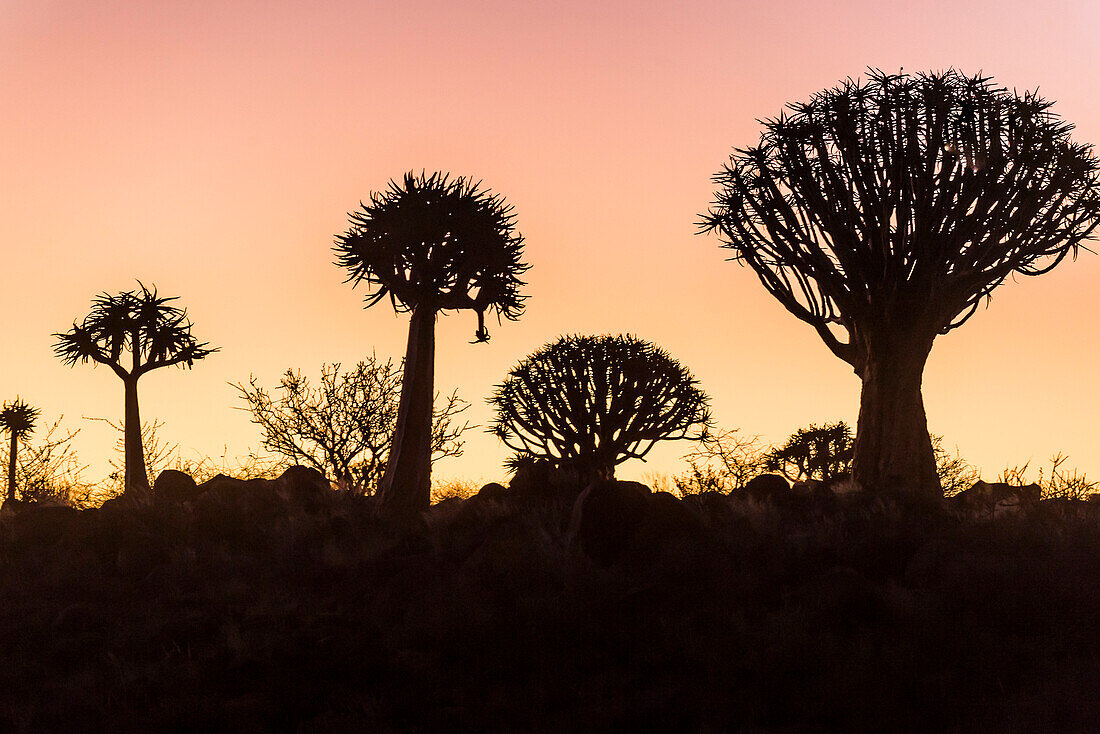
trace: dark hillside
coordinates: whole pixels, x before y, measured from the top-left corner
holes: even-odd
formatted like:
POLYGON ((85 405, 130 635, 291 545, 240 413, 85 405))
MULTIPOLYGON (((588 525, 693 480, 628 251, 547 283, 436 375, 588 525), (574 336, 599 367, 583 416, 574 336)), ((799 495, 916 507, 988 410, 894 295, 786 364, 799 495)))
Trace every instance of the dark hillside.
POLYGON ((377 521, 371 500, 337 494, 309 470, 293 470, 275 482, 217 479, 195 488, 179 477, 159 483, 152 504, 114 502, 98 510, 6 506, 0 521, 0 731, 326 731, 643 730, 789 732, 800 731, 1090 731, 1100 723, 1100 522, 1091 505, 1042 504, 1026 514, 990 520, 962 517, 947 510, 852 498, 771 504, 713 494, 680 499, 628 483, 609 484, 591 496, 570 530, 572 500, 547 493, 495 491, 434 506, 421 526, 404 530, 377 521))

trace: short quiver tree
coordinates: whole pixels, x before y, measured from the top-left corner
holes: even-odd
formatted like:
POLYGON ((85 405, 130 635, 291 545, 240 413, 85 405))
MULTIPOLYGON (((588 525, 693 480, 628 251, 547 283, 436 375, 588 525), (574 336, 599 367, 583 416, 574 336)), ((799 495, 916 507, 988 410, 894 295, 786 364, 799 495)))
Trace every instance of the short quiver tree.
POLYGON ((790 107, 793 112, 765 121, 760 145, 737 151, 714 180, 720 186, 701 228, 719 233, 734 259, 753 269, 765 288, 792 314, 811 325, 832 352, 852 366, 863 383, 852 470, 863 488, 937 496, 941 493, 921 392, 922 373, 934 339, 963 324, 1010 274, 1038 275, 1050 270, 1093 234, 1100 208, 1099 164, 1088 146, 1070 141, 1071 126, 1050 112, 1051 104, 1034 93, 1019 94, 993 85, 989 78, 950 72, 912 75, 872 72, 864 84, 853 80, 790 107))
POLYGON ((369 203, 349 215, 351 226, 335 243, 336 263, 349 271, 348 282, 368 287, 366 302, 369 307, 388 297, 396 311, 412 313, 396 427, 380 489, 382 511, 397 518, 408 518, 429 507, 434 385, 434 325, 438 312, 452 310, 473 310, 479 318, 474 341, 487 342, 486 312, 515 321, 523 311, 520 276, 529 266, 522 262, 523 238, 514 228, 514 209, 499 195, 480 189, 480 183, 461 177, 452 180, 442 173, 414 175, 408 172, 400 183, 391 180, 388 190, 372 193, 369 203))
POLYGON ((609 336, 566 336, 539 349, 514 368, 488 401, 498 412, 491 431, 519 455, 546 459, 560 467, 576 470, 582 486, 597 478, 614 478, 615 466, 631 458, 643 459, 659 440, 701 439, 710 423, 707 398, 690 372, 656 345, 629 335, 609 336))
POLYGON ((152 291, 139 282, 140 290, 122 292, 116 295, 102 294, 93 299, 91 311, 80 323, 75 323, 67 333, 56 333, 55 354, 67 365, 90 362, 109 366, 124 381, 124 446, 125 490, 149 489, 143 445, 136 384, 141 376, 155 369, 173 365, 191 368, 195 362, 216 351, 193 337, 186 311, 169 304, 177 298, 159 296, 154 286, 152 291), (128 365, 122 364, 128 351, 128 365))
POLYGON ((18 443, 33 432, 40 411, 17 398, 13 403, 5 403, 0 411, 0 428, 9 432, 10 436, 8 478, 6 499, 16 499, 15 490, 17 471, 17 457, 18 443))
POLYGON ((763 468, 770 472, 778 472, 792 481, 807 480, 832 481, 850 472, 853 449, 851 430, 844 421, 822 426, 811 424, 808 428, 800 428, 790 435, 784 444, 769 451, 763 456, 763 468))

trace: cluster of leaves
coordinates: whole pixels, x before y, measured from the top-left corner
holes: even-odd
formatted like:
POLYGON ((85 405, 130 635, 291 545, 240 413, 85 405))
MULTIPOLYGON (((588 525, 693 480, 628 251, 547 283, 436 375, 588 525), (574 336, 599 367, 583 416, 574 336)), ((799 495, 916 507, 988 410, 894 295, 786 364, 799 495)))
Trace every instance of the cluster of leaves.
POLYGON ((64 364, 73 365, 91 361, 109 366, 122 378, 136 378, 150 370, 169 365, 183 365, 188 366, 218 350, 198 341, 191 334, 191 325, 185 310, 169 304, 177 298, 159 296, 155 288, 151 290, 139 282, 139 289, 114 295, 103 293, 93 299, 91 311, 80 323, 74 323, 69 332, 53 334, 57 339, 54 350, 64 364), (128 369, 122 365, 123 353, 131 353, 132 367, 128 369))
POLYGON ((335 242, 336 263, 349 271, 348 281, 368 287, 367 304, 368 308, 388 296, 396 311, 411 311, 424 306, 432 311, 470 309, 478 314, 476 341, 488 341, 484 317, 487 310, 514 321, 522 313, 524 297, 518 291, 525 284, 519 277, 529 266, 522 262, 523 237, 515 231, 514 209, 500 195, 481 190, 481 183, 462 177, 452 179, 440 173, 413 175, 410 171, 401 182, 391 181, 388 190, 371 193, 370 201, 348 215, 352 227, 335 242))

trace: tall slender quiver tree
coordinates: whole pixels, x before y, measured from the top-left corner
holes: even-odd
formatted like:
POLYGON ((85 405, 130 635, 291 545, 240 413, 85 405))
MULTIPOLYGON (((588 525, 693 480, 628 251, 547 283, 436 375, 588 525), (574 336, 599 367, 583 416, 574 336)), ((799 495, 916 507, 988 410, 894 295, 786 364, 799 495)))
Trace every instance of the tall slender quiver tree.
POLYGON ((186 311, 169 304, 176 297, 162 297, 139 282, 140 290, 122 292, 116 295, 102 294, 93 299, 91 312, 79 324, 75 322, 68 332, 56 334, 55 353, 67 365, 90 362, 108 365, 123 381, 125 398, 124 430, 125 491, 149 489, 142 441, 137 388, 139 378, 152 370, 173 365, 193 367, 193 363, 217 351, 193 338, 186 311), (123 366, 124 352, 130 352, 129 366, 123 366))
POLYGON ((486 311, 515 321, 523 311, 520 276, 529 266, 522 262, 523 237, 514 230, 514 211, 500 196, 480 189, 480 183, 439 173, 415 175, 407 173, 401 183, 391 180, 388 190, 372 193, 370 201, 348 215, 352 227, 335 241, 336 263, 349 271, 348 283, 366 283, 368 308, 388 296, 395 311, 412 313, 396 428, 380 490, 382 510, 393 517, 409 518, 429 506, 434 384, 434 328, 436 316, 441 311, 466 309, 476 311, 479 320, 474 342, 487 342, 486 311))
POLYGON ((850 364, 863 382, 852 474, 865 488, 910 491, 933 497, 940 492, 921 392, 922 373, 934 339, 963 324, 991 292, 1011 274, 1037 275, 1047 272, 1092 236, 1100 209, 1099 165, 1089 146, 1070 141, 1071 124, 1060 120, 1037 93, 1011 93, 981 76, 969 77, 954 71, 914 75, 871 72, 866 82, 850 81, 790 107, 793 112, 765 121, 760 145, 737 151, 714 180, 720 187, 702 229, 719 233, 736 260, 752 268, 766 289, 792 314, 811 325, 835 355, 850 364))
POLYGON ((17 398, 13 403, 5 403, 0 411, 0 427, 9 432, 10 440, 7 493, 6 499, 16 499, 15 492, 17 469, 17 457, 18 443, 33 431, 40 411, 24 403, 21 399, 17 398))

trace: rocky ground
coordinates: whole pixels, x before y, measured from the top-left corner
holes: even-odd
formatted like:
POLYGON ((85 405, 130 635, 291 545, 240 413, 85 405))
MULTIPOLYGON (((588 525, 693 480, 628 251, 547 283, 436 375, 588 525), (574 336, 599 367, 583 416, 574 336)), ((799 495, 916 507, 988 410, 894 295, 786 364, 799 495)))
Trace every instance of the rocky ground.
POLYGON ((415 527, 396 527, 376 519, 372 500, 335 493, 318 474, 297 467, 276 481, 219 479, 197 486, 183 475, 165 474, 150 498, 116 500, 97 510, 7 504, 0 516, 0 731, 443 731, 532 730, 1073 732, 1100 728, 1100 519, 1092 503, 1044 502, 995 516, 938 506, 903 506, 871 497, 702 495, 681 499, 628 482, 600 485, 578 505, 575 494, 547 481, 488 487, 477 497, 441 502, 415 527))

